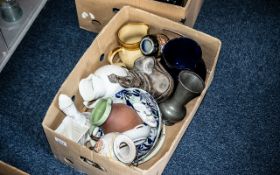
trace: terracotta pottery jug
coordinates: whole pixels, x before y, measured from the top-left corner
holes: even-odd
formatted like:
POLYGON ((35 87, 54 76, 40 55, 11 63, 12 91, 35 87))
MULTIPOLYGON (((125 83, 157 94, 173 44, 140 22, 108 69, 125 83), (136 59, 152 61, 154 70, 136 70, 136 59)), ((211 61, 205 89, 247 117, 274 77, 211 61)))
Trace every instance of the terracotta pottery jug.
POLYGON ((91 119, 91 123, 96 126, 100 126, 103 130, 106 135, 106 133, 115 132, 123 132, 134 128, 138 125, 143 123, 142 119, 139 116, 135 110, 125 104, 118 103, 114 104, 113 103, 111 98, 103 98, 98 100, 95 107, 92 112, 91 119))

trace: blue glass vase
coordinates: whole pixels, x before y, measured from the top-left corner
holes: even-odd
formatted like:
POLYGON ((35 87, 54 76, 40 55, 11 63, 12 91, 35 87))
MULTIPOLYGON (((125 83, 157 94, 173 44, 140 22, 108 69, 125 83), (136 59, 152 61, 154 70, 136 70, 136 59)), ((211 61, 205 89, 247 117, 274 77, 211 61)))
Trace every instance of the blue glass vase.
POLYGON ((178 82, 178 78, 179 72, 183 71, 184 70, 189 70, 194 72, 200 76, 204 81, 206 77, 206 67, 204 62, 202 58, 202 51, 198 43, 191 39, 184 37, 180 37, 182 38, 176 38, 168 41, 165 45, 162 52, 162 58, 160 62, 162 63, 162 64, 171 75, 174 79, 176 83, 178 82))

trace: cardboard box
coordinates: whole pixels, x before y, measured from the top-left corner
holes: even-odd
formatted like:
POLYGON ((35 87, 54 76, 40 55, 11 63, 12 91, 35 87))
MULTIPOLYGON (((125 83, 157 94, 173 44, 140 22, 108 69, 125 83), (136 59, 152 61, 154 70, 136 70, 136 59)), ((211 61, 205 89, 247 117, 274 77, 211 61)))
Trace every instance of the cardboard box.
POLYGON ((127 6, 117 13, 109 23, 103 29, 95 39, 60 88, 48 110, 42 124, 49 143, 56 158, 65 163, 89 174, 109 175, 156 175, 161 174, 173 153, 204 97, 206 92, 212 81, 222 42, 218 39, 183 25, 162 17, 157 16, 151 13, 138 9, 127 6), (61 135, 56 134, 54 131, 63 120, 64 115, 58 107, 58 96, 61 92, 70 96, 75 96, 75 103, 82 112, 83 110, 82 98, 79 94, 78 87, 79 81, 87 76, 97 68, 108 63, 102 58, 106 57, 107 53, 117 45, 117 41, 116 32, 121 26, 130 21, 143 22, 151 26, 161 29, 167 29, 180 32, 189 38, 193 39, 199 43, 202 49, 203 54, 203 58, 207 67, 206 86, 201 95, 187 104, 188 111, 184 120, 172 126, 168 126, 166 132, 166 138, 163 146, 155 157, 137 167, 135 166, 128 166, 120 162, 109 159, 98 154, 81 145, 75 143, 61 135))
POLYGON ((75 0, 76 4, 77 14, 80 27, 86 30, 94 32, 99 32, 109 21, 113 17, 117 11, 125 5, 127 5, 145 10, 164 17, 168 18, 177 22, 181 22, 188 26, 193 27, 194 24, 199 13, 201 7, 203 3, 203 0, 188 0, 184 7, 152 0, 75 0))
POLYGON ((16 168, 8 164, 3 162, 4 161, 0 161, 0 175, 28 175, 27 173, 23 172, 23 171, 16 168))

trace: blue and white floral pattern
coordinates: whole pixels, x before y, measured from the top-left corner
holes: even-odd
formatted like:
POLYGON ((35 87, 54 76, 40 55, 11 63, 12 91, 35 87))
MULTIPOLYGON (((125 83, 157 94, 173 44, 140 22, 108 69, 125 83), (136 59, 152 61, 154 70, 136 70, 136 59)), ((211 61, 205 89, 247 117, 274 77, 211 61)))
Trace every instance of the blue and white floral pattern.
POLYGON ((143 144, 137 146, 137 157, 134 162, 135 163, 136 163, 143 159, 148 155, 149 155, 154 147, 157 141, 160 134, 162 122, 160 110, 157 103, 153 97, 147 92, 141 89, 137 88, 127 88, 122 90, 115 94, 116 95, 112 98, 114 103, 122 103, 126 104, 136 110, 136 111, 142 119, 145 124, 150 126, 151 128, 149 137, 146 140, 143 144))

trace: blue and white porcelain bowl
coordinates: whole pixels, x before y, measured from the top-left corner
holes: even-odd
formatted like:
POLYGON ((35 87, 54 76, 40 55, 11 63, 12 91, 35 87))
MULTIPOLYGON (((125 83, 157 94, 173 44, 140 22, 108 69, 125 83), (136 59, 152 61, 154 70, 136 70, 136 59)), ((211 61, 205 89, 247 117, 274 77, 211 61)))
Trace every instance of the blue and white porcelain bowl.
POLYGON ((150 133, 148 137, 144 143, 137 146, 137 157, 134 162, 134 163, 138 163, 139 162, 150 154, 156 144, 160 134, 162 126, 162 122, 161 113, 158 105, 154 98, 147 92, 141 89, 137 88, 126 88, 116 93, 112 98, 114 103, 122 103, 127 105, 133 108, 138 114, 146 125, 149 125, 151 128, 150 133))

